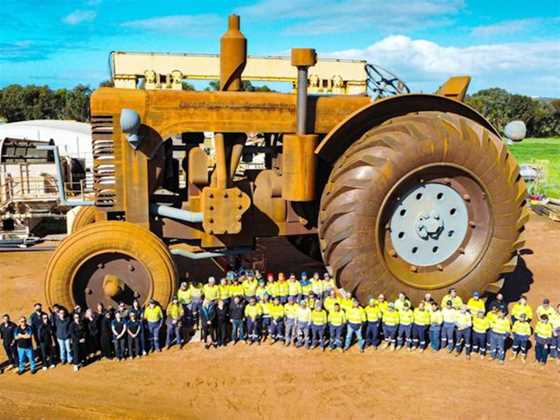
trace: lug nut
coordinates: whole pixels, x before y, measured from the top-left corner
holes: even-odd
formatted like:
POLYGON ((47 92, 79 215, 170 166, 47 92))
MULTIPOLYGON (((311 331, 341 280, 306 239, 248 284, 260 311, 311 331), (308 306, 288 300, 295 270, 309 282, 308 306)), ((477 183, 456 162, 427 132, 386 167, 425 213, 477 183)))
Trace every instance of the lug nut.
POLYGON ((465 254, 465 249, 461 247, 461 248, 458 249, 459 253, 461 254, 465 254))
POLYGON ((129 271, 133 272, 135 269, 135 267, 131 264, 129 264, 128 267, 129 271))
POLYGON ((397 254, 396 253, 394 249, 390 249, 388 252, 388 254, 392 257, 396 257, 397 254))
POLYGON ((85 292, 87 295, 90 295, 94 292, 89 288, 87 288, 86 287, 85 292))
POLYGON ((469 221, 469 225, 471 228, 475 228, 476 226, 476 225, 473 221, 469 221))
POLYGON ((418 270, 418 268, 416 266, 412 265, 411 267, 410 265, 410 271, 413 272, 417 272, 418 270))
POLYGON ((439 271, 443 271, 443 267, 440 263, 439 265, 438 263, 437 268, 439 271))
POLYGON ((463 198, 466 202, 470 202, 471 200, 471 198, 469 194, 465 194, 464 193, 463 198))
POLYGON ((104 268, 104 264, 103 263, 99 263, 97 266, 98 269, 102 269, 104 268))

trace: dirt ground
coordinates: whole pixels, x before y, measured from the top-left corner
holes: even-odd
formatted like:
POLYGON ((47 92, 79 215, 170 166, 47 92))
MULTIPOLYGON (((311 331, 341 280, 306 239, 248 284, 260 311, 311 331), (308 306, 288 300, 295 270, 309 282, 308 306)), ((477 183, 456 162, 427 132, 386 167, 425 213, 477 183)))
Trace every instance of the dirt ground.
MULTIPOLYGON (((360 355, 355 348, 346 354, 299 350, 265 344, 259 347, 240 345, 220 350, 205 351, 197 342, 179 350, 172 350, 138 360, 122 362, 100 361, 74 374, 70 367, 59 367, 47 373, 19 377, 8 372, 0 376, 0 418, 345 418, 548 418, 559 418, 560 368, 551 363, 544 370, 530 362, 526 364, 508 361, 503 366, 487 361, 451 357, 447 354, 370 351, 360 355)), ((513 299, 526 290, 531 304, 536 305, 546 296, 560 303, 559 266, 560 224, 535 216, 527 227, 527 245, 522 262, 510 279, 505 293, 513 299)), ((14 317, 30 311, 34 302, 43 300, 42 279, 50 253, 46 252, 0 254, 0 312, 10 312, 14 317)), ((312 270, 316 265, 295 251, 290 251, 283 241, 266 241, 272 270, 312 270)))

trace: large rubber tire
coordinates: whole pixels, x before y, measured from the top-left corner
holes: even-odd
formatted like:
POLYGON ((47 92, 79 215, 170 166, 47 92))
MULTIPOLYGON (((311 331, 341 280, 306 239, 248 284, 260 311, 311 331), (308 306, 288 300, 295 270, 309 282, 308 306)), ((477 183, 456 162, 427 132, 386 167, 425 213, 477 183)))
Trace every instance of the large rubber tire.
POLYGON ((149 231, 132 223, 112 221, 104 221, 87 226, 65 238, 58 247, 48 263, 45 282, 45 295, 48 305, 59 304, 71 309, 77 304, 84 304, 84 290, 76 290, 75 283, 77 274, 88 261, 101 255, 123 254, 139 264, 141 269, 134 273, 130 273, 130 278, 126 279, 129 284, 134 285, 135 278, 141 270, 147 277, 148 286, 139 303, 143 306, 149 299, 153 298, 165 307, 168 303, 175 289, 177 276, 175 264, 167 247, 159 238, 149 231))
POLYGON ((95 223, 95 207, 91 206, 86 206, 84 207, 80 207, 73 220, 71 229, 71 233, 76 232, 82 228, 91 224, 95 223))
POLYGON ((523 244, 520 235, 529 216, 525 208, 526 189, 516 163, 501 140, 489 131, 473 121, 457 115, 439 112, 422 112, 395 118, 368 131, 337 160, 322 195, 319 225, 321 249, 325 263, 331 267, 340 286, 356 295, 362 303, 381 292, 393 299, 401 290, 414 301, 419 301, 428 290, 437 298, 442 297, 451 285, 466 299, 475 290, 484 291, 489 284, 497 281, 501 273, 513 270, 512 258, 523 244), (408 271, 394 269, 391 257, 398 258, 392 249, 387 252, 386 238, 388 226, 385 214, 399 197, 398 185, 417 171, 432 168, 449 168, 469 174, 480 187, 482 200, 487 200, 488 223, 481 231, 489 232, 483 242, 478 238, 479 252, 459 248, 461 255, 449 264, 459 264, 457 270, 447 273, 441 266, 419 273, 414 265, 408 271), (415 275, 422 276, 424 286, 412 285, 415 275))

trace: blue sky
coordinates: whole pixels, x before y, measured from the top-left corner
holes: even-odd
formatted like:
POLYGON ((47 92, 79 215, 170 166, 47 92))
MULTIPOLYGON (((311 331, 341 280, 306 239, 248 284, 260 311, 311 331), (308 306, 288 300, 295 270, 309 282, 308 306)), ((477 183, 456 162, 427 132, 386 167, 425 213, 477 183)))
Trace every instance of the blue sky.
POLYGON ((560 97, 560 0, 417 0, 320 0, 190 1, 171 2, 138 0, 3 0, 0 12, 0 86, 11 84, 47 84, 53 87, 70 87, 80 82, 94 86, 108 78, 108 55, 111 50, 178 52, 218 52, 218 39, 225 28, 227 15, 232 12, 241 14, 243 31, 249 40, 249 53, 255 55, 286 54, 291 47, 314 47, 323 55, 368 59, 394 71, 415 91, 432 92, 448 76, 454 74, 472 74, 471 91, 494 86, 529 95, 560 97))

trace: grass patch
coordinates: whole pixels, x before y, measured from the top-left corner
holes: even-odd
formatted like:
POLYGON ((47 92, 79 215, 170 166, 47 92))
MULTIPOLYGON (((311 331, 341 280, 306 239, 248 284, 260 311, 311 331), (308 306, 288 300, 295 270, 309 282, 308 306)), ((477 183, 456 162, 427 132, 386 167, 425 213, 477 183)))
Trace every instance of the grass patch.
POLYGON ((552 138, 528 138, 519 143, 514 143, 508 147, 517 160, 519 164, 524 164, 539 163, 536 161, 546 161, 545 168, 546 179, 542 187, 542 191, 547 196, 555 198, 560 198, 560 137, 554 137, 552 138))

